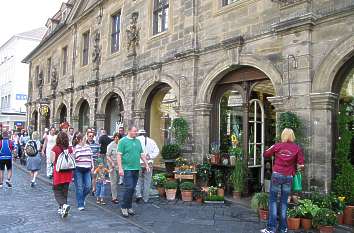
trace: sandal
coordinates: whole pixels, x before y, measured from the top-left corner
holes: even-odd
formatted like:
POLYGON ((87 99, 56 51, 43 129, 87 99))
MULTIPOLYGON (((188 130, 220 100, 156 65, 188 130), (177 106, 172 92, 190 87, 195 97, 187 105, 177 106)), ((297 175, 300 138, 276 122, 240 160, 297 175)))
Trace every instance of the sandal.
POLYGON ((113 199, 111 202, 115 204, 119 204, 119 203, 118 199, 113 199))
POLYGON ((98 204, 100 204, 100 201, 98 200, 95 202, 98 204))
POLYGON ((102 206, 103 205, 105 205, 107 204, 103 201, 101 201, 102 206))

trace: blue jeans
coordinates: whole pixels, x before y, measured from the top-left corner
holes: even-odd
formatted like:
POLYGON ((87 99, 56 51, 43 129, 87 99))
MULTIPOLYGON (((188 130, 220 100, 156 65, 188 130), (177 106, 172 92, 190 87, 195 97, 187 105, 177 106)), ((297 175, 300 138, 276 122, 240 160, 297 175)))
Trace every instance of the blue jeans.
POLYGON ((128 209, 132 208, 133 197, 134 193, 137 183, 139 176, 139 170, 125 170, 124 173, 124 181, 123 181, 125 189, 123 196, 122 208, 124 209, 128 209))
POLYGON ((104 198, 105 196, 105 183, 102 181, 98 181, 97 179, 96 184, 96 197, 99 198, 104 198))
POLYGON ((74 172, 74 180, 76 192, 76 197, 78 208, 83 207, 84 207, 84 204, 86 196, 90 193, 91 187, 91 174, 90 169, 81 168, 77 167, 74 172))
POLYGON ((280 205, 281 209, 280 214, 280 219, 279 232, 281 233, 287 231, 287 213, 288 201, 288 197, 291 191, 291 187, 293 176, 286 176, 279 173, 273 173, 271 179, 270 191, 269 200, 269 216, 267 228, 269 231, 276 232, 277 226, 277 201, 278 193, 281 192, 280 201, 280 205))

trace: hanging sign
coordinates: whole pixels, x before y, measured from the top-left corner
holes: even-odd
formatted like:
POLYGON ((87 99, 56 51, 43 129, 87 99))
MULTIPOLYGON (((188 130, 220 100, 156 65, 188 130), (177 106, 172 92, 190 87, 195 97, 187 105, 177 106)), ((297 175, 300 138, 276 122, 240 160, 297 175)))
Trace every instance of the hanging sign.
POLYGON ((238 107, 243 105, 243 99, 241 95, 242 94, 237 93, 235 94, 233 94, 229 96, 228 102, 228 106, 231 107, 238 107))
POLYGON ((46 117, 47 115, 48 117, 49 110, 49 106, 47 105, 42 105, 40 108, 40 113, 41 115, 46 117))

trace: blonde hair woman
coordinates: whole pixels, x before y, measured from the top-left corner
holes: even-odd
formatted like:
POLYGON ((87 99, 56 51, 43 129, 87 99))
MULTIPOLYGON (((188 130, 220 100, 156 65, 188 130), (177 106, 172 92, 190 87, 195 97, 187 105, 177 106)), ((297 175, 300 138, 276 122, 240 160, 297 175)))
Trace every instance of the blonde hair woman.
POLYGON ((33 187, 36 185, 36 180, 38 173, 38 172, 41 168, 41 159, 39 151, 40 151, 40 145, 41 145, 40 141, 40 137, 39 133, 36 131, 32 133, 32 139, 27 142, 24 150, 27 156, 27 170, 30 172, 31 180, 30 186, 33 187))
POLYGON ((287 232, 287 221, 286 217, 289 193, 290 195, 292 184, 292 180, 297 168, 304 166, 304 156, 301 147, 294 143, 295 137, 293 130, 289 128, 285 128, 281 134, 281 142, 275 144, 264 152, 264 157, 272 157, 274 154, 274 162, 270 188, 269 203, 269 216, 267 228, 261 230, 262 233, 287 232), (277 230, 277 198, 279 192, 281 193, 280 200, 281 209, 280 218, 279 230, 277 230))

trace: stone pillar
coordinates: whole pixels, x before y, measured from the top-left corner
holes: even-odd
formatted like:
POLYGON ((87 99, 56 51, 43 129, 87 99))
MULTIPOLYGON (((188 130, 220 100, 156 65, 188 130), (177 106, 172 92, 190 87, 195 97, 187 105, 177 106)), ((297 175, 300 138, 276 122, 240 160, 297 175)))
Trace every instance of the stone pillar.
POLYGON ((60 125, 60 120, 56 118, 54 118, 52 122, 55 128, 58 129, 59 129, 60 125))
POLYGON ((105 115, 103 114, 96 114, 96 122, 97 130, 99 130, 101 128, 105 128, 105 115))
POLYGON ((147 128, 145 126, 145 117, 146 111, 144 110, 134 110, 133 113, 134 124, 139 128, 137 129, 145 128, 143 129, 147 128))
MULTIPOLYGON (((274 110, 276 113, 276 122, 278 121, 280 113, 285 111, 284 100, 285 97, 281 96, 275 96, 273 97, 269 97, 267 98, 270 103, 271 103, 274 108, 274 110)), ((276 133, 278 137, 278 130, 276 127, 276 133)), ((277 125, 276 126, 277 128, 277 125)))
POLYGON ((71 120, 71 123, 75 131, 77 131, 79 127, 79 117, 77 116, 73 116, 71 120))
POLYGON ((193 136, 195 144, 195 151, 193 155, 194 161, 197 162, 202 162, 205 157, 209 154, 210 140, 210 117, 212 108, 212 104, 206 103, 200 103, 195 105, 195 120, 196 124, 194 124, 194 134, 193 136))
POLYGON ((315 186, 326 192, 329 192, 331 188, 332 170, 332 156, 335 149, 333 134, 335 121, 334 116, 338 99, 338 95, 330 92, 323 93, 311 93, 310 96, 312 110, 311 119, 312 131, 311 142, 310 164, 308 168, 311 175, 310 186, 315 186))

